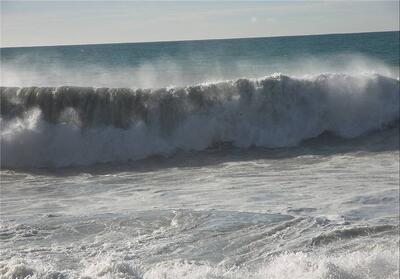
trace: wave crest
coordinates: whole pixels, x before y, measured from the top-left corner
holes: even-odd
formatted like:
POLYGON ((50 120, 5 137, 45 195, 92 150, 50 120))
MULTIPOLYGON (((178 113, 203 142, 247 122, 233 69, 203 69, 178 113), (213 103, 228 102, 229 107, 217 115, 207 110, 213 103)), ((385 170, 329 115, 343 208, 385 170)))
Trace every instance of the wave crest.
POLYGON ((238 147, 260 146, 265 147, 293 146, 306 139, 315 137, 325 132, 330 132, 343 137, 355 137, 372 130, 378 129, 399 120, 399 80, 376 74, 353 75, 339 74, 326 74, 305 78, 296 78, 278 74, 260 79, 243 79, 175 88, 146 89, 72 87, 1 87, 1 117, 2 165, 8 167, 35 167, 85 165, 96 163, 134 160, 157 154, 169 154, 177 150, 201 150, 222 142, 229 142, 238 147))

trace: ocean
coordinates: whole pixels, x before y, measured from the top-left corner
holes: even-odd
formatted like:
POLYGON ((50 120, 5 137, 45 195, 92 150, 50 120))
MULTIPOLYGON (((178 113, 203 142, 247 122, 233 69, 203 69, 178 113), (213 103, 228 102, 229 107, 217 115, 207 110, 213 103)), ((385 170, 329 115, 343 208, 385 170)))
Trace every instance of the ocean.
POLYGON ((1 48, 1 177, 0 278, 194 278, 350 278, 399 278, 399 125, 400 96, 399 87, 399 32, 390 32, 192 41, 9 48, 1 48))

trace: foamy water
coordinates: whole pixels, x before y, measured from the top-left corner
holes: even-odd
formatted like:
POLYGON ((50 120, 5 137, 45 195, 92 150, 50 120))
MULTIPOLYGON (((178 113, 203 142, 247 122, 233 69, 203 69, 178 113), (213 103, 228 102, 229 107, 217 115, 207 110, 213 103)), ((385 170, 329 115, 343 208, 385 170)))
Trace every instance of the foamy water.
MULTIPOLYGON (((378 152, 359 141, 337 143, 335 151, 324 148, 313 153, 307 147, 275 153, 260 150, 246 151, 215 151, 208 155, 182 155, 177 158, 143 162, 138 165, 61 170, 51 173, 44 171, 28 172, 2 171, 2 259, 1 272, 5 278, 31 275, 35 278, 81 277, 104 278, 284 278, 294 275, 299 278, 398 278, 398 193, 398 151, 391 150, 397 146, 398 133, 386 133, 386 144, 380 146, 378 152)), ((376 136, 371 141, 381 141, 381 135, 376 136)))

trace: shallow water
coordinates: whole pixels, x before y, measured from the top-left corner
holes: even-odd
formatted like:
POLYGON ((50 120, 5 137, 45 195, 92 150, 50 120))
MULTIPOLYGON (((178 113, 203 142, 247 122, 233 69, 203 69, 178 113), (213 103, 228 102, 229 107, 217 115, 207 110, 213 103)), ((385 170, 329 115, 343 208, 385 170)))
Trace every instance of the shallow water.
POLYGON ((84 169, 32 170, 22 171, 2 170, 1 239, 2 243, 1 272, 6 278, 21 274, 33 274, 34 278, 75 278, 81 276, 113 278, 283 278, 296 275, 301 278, 398 278, 399 184, 399 169, 398 132, 396 128, 354 140, 337 140, 327 147, 322 139, 294 148, 277 150, 259 149, 244 150, 227 148, 198 153, 183 153, 171 158, 154 158, 122 165, 100 165, 84 169))

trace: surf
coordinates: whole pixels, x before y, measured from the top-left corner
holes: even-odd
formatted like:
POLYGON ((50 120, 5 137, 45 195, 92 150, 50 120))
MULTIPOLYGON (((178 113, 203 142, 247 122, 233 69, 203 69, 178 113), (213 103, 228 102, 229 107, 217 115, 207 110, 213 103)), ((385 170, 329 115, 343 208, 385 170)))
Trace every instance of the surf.
POLYGON ((306 140, 328 133, 345 138, 353 138, 369 132, 382 129, 399 121, 399 79, 377 74, 353 74, 329 73, 300 78, 281 74, 255 79, 246 78, 198 84, 182 87, 167 87, 155 89, 107 88, 64 86, 54 87, 1 87, 1 135, 2 149, 1 164, 6 167, 57 167, 87 165, 111 162, 122 162, 141 159, 155 155, 169 155, 179 150, 190 151, 200 151, 227 142, 238 148, 261 147, 272 148, 294 146, 306 140))

